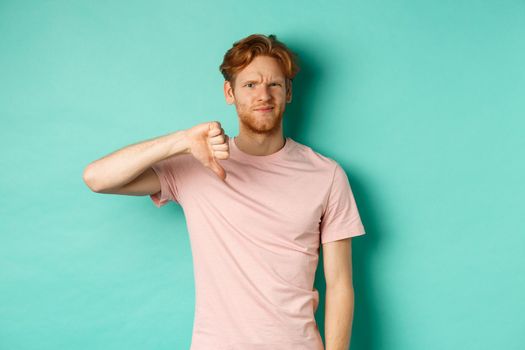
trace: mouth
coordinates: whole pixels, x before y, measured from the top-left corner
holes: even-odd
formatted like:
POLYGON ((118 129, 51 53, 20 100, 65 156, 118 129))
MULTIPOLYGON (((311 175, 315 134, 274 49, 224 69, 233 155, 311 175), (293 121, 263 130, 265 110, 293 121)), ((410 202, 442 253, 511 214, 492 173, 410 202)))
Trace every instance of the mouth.
POLYGON ((262 107, 264 108, 255 109, 255 111, 264 112, 262 113, 268 112, 274 109, 272 108, 274 107, 262 107))

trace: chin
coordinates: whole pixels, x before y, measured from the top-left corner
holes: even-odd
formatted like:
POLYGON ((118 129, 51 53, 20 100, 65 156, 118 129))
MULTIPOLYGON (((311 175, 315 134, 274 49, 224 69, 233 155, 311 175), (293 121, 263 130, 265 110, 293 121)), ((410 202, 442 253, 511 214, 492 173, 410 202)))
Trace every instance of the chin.
POLYGON ((271 133, 280 128, 280 119, 276 119, 271 121, 272 122, 258 123, 255 119, 251 119, 247 122, 242 122, 244 123, 245 127, 254 132, 263 134, 264 133, 271 133))

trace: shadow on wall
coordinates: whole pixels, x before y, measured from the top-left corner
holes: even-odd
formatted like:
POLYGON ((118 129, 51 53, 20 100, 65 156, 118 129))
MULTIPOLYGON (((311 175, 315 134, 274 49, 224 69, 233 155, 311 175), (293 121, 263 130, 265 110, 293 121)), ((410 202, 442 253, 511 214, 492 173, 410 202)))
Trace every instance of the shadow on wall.
MULTIPOLYGON (((373 225, 375 215, 371 203, 366 203, 365 198, 369 198, 366 194, 365 185, 355 177, 355 173, 347 174, 348 177, 358 206, 361 218, 365 227, 366 235, 352 239, 353 282, 355 293, 355 303, 351 342, 351 350, 373 350, 382 348, 381 333, 381 326, 379 320, 379 299, 375 294, 370 276, 371 256, 367 253, 372 252, 377 243, 372 233, 378 232, 373 225)), ((315 105, 319 103, 324 104, 328 103, 319 100, 318 96, 327 96, 320 93, 324 86, 329 86, 332 78, 327 74, 330 54, 323 49, 323 53, 319 54, 311 49, 311 44, 301 44, 297 40, 287 40, 286 43, 298 56, 301 70, 293 81, 292 102, 287 105, 283 122, 284 134, 300 141, 300 136, 304 132, 302 128, 308 129, 317 123, 330 122, 330 116, 324 115, 312 115, 311 111, 316 110, 315 105)), ((318 265, 315 278, 314 286, 319 292, 319 305, 315 315, 324 344, 326 287, 323 265, 323 254, 321 245, 318 265)), ((347 168, 341 162, 334 158, 345 169, 347 168)), ((320 152, 331 158, 329 153, 320 152)))

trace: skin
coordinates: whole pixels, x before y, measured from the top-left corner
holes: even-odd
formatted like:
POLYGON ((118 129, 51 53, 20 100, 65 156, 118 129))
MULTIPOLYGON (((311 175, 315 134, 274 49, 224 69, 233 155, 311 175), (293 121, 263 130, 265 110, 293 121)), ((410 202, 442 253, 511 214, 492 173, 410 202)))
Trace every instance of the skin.
MULTIPOLYGON (((224 93, 227 104, 234 104, 238 115, 239 127, 239 135, 233 139, 240 151, 253 155, 262 156, 272 154, 284 147, 285 141, 282 128, 282 121, 286 106, 292 99, 292 88, 281 69, 277 60, 269 56, 257 56, 230 81, 224 81, 224 93), (260 107, 271 107, 270 111, 261 111, 260 107)), ((199 124, 185 131, 185 139, 188 145, 188 151, 205 166, 211 169, 224 181, 227 175, 217 160, 229 158, 228 137, 218 121, 199 124)))
POLYGON ((325 350, 348 350, 350 345, 353 319, 354 313, 354 291, 352 279, 352 259, 351 238, 348 238, 323 244, 323 265, 326 283, 325 316, 325 350))
POLYGON ((282 148, 285 143, 282 127, 282 121, 286 106, 292 100, 292 87, 286 85, 286 79, 276 59, 268 56, 257 56, 253 61, 236 75, 233 82, 225 81, 224 86, 224 95, 228 104, 235 104, 239 122, 239 134, 234 140, 238 148, 248 154, 261 156, 271 154, 282 148), (269 112, 256 110, 264 106, 271 106, 272 108, 269 112))

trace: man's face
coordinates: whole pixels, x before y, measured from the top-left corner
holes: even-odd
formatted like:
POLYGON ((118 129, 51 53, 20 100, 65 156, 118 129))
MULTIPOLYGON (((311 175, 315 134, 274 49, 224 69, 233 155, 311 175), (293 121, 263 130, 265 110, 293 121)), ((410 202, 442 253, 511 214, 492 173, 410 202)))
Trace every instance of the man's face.
POLYGON ((229 81, 225 81, 224 88, 225 96, 228 104, 235 103, 238 116, 241 124, 251 132, 261 134, 270 134, 275 132, 282 127, 282 119, 286 104, 291 101, 291 85, 287 92, 286 85, 286 79, 276 59, 268 56, 257 56, 252 62, 241 71, 237 73, 233 87, 229 81))

